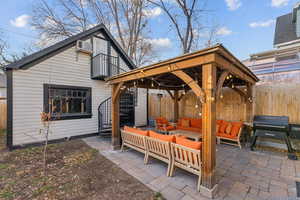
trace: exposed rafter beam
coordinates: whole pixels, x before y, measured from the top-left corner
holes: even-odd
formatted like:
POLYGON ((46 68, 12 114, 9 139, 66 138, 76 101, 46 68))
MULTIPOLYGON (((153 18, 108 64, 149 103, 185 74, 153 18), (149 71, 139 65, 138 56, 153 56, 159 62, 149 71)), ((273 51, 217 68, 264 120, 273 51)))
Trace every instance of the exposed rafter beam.
POLYGON ((195 80, 194 80, 187 74, 181 70, 177 70, 179 71, 174 71, 171 73, 175 75, 187 84, 193 91, 197 97, 199 97, 201 102, 205 102, 205 94, 202 89, 195 80))

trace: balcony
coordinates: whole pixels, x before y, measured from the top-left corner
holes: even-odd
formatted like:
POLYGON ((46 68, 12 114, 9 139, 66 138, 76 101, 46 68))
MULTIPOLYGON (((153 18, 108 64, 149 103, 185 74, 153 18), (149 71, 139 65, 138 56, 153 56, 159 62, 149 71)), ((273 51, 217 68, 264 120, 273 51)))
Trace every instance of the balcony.
POLYGON ((92 57, 92 71, 91 78, 97 80, 104 80, 105 78, 113 76, 123 72, 125 72, 125 70, 121 69, 120 66, 119 57, 109 55, 102 53, 100 53, 92 57))

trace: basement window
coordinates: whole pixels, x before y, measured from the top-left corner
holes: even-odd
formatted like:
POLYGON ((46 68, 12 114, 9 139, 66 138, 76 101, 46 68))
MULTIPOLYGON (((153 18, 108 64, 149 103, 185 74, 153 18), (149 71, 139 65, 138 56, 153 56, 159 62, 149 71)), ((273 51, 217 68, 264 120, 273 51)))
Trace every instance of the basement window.
POLYGON ((91 105, 92 105, 91 100, 91 88, 87 87, 68 86, 64 85, 56 85, 44 84, 44 112, 51 113, 51 119, 54 120, 77 119, 84 118, 92 118, 91 105))

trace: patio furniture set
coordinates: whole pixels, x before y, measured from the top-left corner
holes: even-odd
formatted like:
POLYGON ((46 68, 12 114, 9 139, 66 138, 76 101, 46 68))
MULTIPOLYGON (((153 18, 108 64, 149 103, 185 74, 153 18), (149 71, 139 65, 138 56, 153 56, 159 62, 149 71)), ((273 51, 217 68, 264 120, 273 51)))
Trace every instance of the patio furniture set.
MULTIPOLYGON (((173 135, 183 135, 187 137, 196 141, 200 141, 202 137, 202 118, 182 118, 178 120, 178 123, 171 123, 163 117, 160 117, 155 120, 156 122, 156 130, 163 133, 173 135)), ((241 134, 243 130, 243 122, 231 122, 223 120, 217 120, 216 131, 216 136, 218 144, 222 143, 232 145, 239 146, 241 149, 241 134)))
MULTIPOLYGON (((200 191, 202 161, 201 150, 202 142, 200 141, 201 137, 201 131, 202 119, 188 118, 183 118, 179 120, 177 124, 171 124, 164 118, 158 118, 156 121, 156 129, 165 133, 165 134, 158 133, 152 130, 146 130, 125 126, 121 131, 122 143, 121 150, 123 151, 125 146, 145 154, 144 159, 144 163, 147 164, 150 157, 160 160, 168 164, 167 172, 167 176, 173 176, 175 168, 176 167, 183 169, 198 176, 198 181, 197 190, 200 191)), ((216 129, 217 131, 217 139, 218 143, 222 142, 230 144, 234 144, 229 142, 223 141, 223 139, 237 142, 237 144, 241 149, 240 137, 243 126, 243 122, 229 122, 222 120, 218 120, 216 129)))
POLYGON ((125 146, 133 149, 145 154, 144 159, 144 163, 147 164, 150 156, 162 161, 168 164, 167 172, 167 176, 173 176, 175 168, 176 167, 180 168, 194 174, 198 176, 197 190, 200 191, 202 162, 201 159, 201 148, 202 142, 191 141, 184 136, 166 135, 160 134, 153 131, 143 130, 135 128, 125 126, 121 131, 122 143, 121 150, 123 151, 125 146))

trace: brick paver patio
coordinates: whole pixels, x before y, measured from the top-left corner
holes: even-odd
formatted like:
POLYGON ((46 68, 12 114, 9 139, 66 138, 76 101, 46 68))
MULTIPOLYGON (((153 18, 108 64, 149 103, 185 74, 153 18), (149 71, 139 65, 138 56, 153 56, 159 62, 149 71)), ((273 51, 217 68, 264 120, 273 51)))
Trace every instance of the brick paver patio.
MULTIPOLYGON (((256 199, 261 200, 284 200, 288 199, 290 200, 299 199, 297 196, 295 181, 300 180, 300 161, 294 161, 288 160, 286 156, 280 155, 275 155, 269 152, 262 152, 258 151, 252 152, 247 148, 241 150, 236 147, 225 145, 217 145, 217 179, 219 186, 217 197, 214 199, 235 200, 252 200, 256 199)), ((110 142, 108 139, 104 139, 97 137, 92 137, 83 140, 90 146, 99 150, 101 154, 105 156, 133 176, 155 191, 160 192, 167 200, 185 200, 208 199, 200 195, 200 193, 196 191, 197 177, 180 169, 176 169, 174 177, 166 177, 167 165, 155 159, 151 159, 148 165, 144 165, 143 160, 144 155, 133 150, 127 150, 123 152, 111 150, 110 142)))

